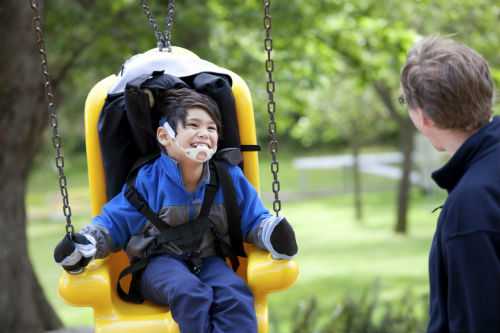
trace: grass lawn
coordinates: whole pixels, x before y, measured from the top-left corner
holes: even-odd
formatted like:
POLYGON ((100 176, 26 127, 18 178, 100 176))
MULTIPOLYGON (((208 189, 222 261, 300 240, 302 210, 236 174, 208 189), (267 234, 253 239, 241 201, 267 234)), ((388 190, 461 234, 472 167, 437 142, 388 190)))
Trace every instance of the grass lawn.
MULTIPOLYGON (((431 215, 431 210, 442 202, 443 195, 439 194, 432 197, 424 197, 414 191, 409 219, 410 230, 408 236, 395 236, 392 231, 395 213, 395 192, 386 190, 364 194, 364 221, 358 222, 354 221, 351 195, 345 194, 313 199, 307 198, 283 203, 283 213, 295 227, 299 241, 300 251, 297 260, 300 266, 300 278, 292 289, 272 296, 270 300, 271 316, 280 320, 289 320, 295 305, 311 296, 317 296, 321 307, 328 307, 347 294, 357 294, 372 285, 374 279, 380 278, 384 299, 398 298, 410 287, 418 294, 427 294, 427 254, 438 213, 431 215)), ((57 294, 57 282, 61 269, 53 262, 52 255, 53 248, 64 234, 64 220, 62 216, 55 172, 43 167, 31 177, 27 201, 29 225, 28 230, 30 252, 34 266, 49 299, 67 326, 92 325, 91 310, 74 308, 64 304, 57 294)), ((84 162, 76 157, 72 165, 67 163, 67 172, 70 184, 69 192, 74 224, 78 228, 90 221, 86 177, 81 169, 84 162)), ((346 185, 345 172, 341 170, 309 174, 307 180, 311 188, 338 188, 346 185)), ((291 168, 291 161, 287 159, 281 162, 280 173, 283 191, 296 192, 301 188, 301 175, 291 168)), ((378 184, 385 189, 395 184, 390 181, 371 176, 364 176, 365 183, 378 184)), ((269 183, 268 167, 264 161, 261 170, 263 191, 268 191, 269 183)))

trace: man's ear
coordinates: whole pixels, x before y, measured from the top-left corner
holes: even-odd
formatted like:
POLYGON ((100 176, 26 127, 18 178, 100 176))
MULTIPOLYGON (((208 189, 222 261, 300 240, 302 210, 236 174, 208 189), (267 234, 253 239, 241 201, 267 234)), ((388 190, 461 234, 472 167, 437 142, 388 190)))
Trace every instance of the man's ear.
POLYGON ((161 127, 158 127, 157 132, 157 139, 160 144, 164 147, 166 148, 166 147, 170 146, 170 145, 172 141, 171 137, 168 134, 165 128, 161 127))
POLYGON ((419 113, 420 113, 419 117, 421 118, 420 120, 422 125, 427 128, 435 127, 435 124, 431 117, 424 111, 420 109, 419 108, 419 113))

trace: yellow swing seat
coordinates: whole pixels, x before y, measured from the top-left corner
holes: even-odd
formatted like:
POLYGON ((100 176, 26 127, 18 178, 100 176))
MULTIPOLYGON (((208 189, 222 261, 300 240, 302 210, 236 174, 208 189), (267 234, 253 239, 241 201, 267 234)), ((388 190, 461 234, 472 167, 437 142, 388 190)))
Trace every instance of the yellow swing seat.
MULTIPOLYGON (((71 275, 64 272, 59 280, 59 293, 65 301, 74 306, 93 308, 95 324, 95 333, 169 333, 180 332, 167 307, 158 306, 149 302, 139 305, 128 303, 121 300, 116 291, 116 285, 119 273, 128 265, 128 258, 122 250, 104 259, 93 261, 80 275, 71 275)), ((269 332, 267 295, 272 292, 286 289, 294 283, 298 275, 298 266, 294 261, 282 260, 272 260, 269 254, 249 244, 245 244, 247 258, 240 258, 240 268, 237 273, 246 280, 255 297, 255 306, 259 333, 269 332)), ((99 116, 109 90, 118 79, 117 75, 112 75, 97 83, 88 94, 85 105, 85 134, 91 207, 92 216, 99 214, 103 205, 107 202, 105 178, 97 125, 99 116)), ((256 145, 256 134, 253 110, 249 89, 244 81, 234 73, 227 71, 232 79, 232 91, 235 98, 241 145, 256 145)), ((245 175, 257 190, 259 188, 258 152, 242 152, 245 175)), ((199 59, 196 55, 182 48, 174 47, 169 57, 193 57, 199 59)), ((125 286, 130 281, 125 280, 125 286)))

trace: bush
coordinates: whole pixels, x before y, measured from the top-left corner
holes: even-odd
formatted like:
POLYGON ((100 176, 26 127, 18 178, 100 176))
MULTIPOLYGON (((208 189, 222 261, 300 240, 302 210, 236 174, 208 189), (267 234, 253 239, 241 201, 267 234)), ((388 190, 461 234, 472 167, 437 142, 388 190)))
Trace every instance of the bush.
MULTIPOLYGON (((418 333, 426 331, 427 319, 427 297, 417 297, 409 289, 401 298, 391 301, 381 301, 379 283, 375 282, 373 287, 369 288, 357 299, 347 296, 340 302, 334 305, 330 313, 320 309, 316 298, 312 298, 299 304, 295 309, 289 327, 291 333, 418 333)), ((276 332, 281 331, 277 328, 276 332)))

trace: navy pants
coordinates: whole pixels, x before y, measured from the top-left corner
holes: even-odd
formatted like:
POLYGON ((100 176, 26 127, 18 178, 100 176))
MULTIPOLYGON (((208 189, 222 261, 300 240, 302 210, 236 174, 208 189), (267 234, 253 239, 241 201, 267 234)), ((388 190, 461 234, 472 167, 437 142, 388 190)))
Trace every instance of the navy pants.
POLYGON ((144 298, 158 304, 169 306, 174 319, 178 324, 182 333, 257 333, 257 325, 252 294, 245 282, 228 267, 221 257, 204 257, 200 273, 196 275, 192 273, 184 262, 170 256, 164 255, 151 258, 150 262, 143 273, 141 283, 141 290, 144 298))

